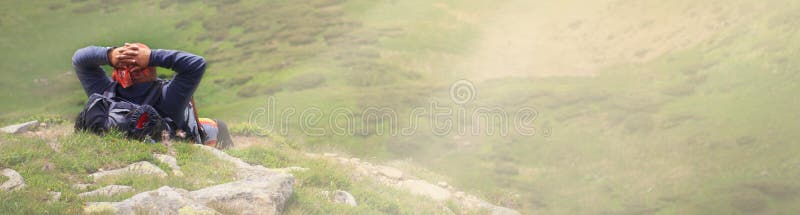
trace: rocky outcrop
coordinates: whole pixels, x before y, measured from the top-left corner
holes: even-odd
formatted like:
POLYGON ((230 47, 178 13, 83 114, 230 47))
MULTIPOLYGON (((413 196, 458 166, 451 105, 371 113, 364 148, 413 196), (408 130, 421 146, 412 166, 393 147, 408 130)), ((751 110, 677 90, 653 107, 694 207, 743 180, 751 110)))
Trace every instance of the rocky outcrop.
MULTIPOLYGON (((388 186, 407 191, 415 195, 424 196, 436 201, 442 201, 453 200, 458 203, 464 208, 474 211, 489 211, 494 215, 516 215, 520 213, 512 209, 492 204, 475 196, 457 190, 445 181, 440 181, 436 185, 423 180, 416 179, 412 176, 405 173, 398 169, 391 167, 379 165, 375 165, 357 158, 349 158, 331 153, 325 153, 321 155, 312 153, 304 153, 308 157, 333 160, 343 164, 350 165, 354 168, 353 176, 360 177, 371 177, 388 186)), ((461 212, 465 214, 470 212, 461 212)))
POLYGON ((34 130, 39 126, 39 121, 32 121, 23 123, 20 124, 12 125, 1 128, 0 127, 0 132, 12 134, 18 134, 34 130))
POLYGON ((165 186, 155 190, 141 193, 121 202, 98 202, 88 203, 84 210, 85 213, 94 213, 109 212, 117 214, 219 214, 218 212, 196 201, 187 197, 188 191, 165 186))
POLYGON ((271 170, 260 165, 251 165, 238 158, 229 155, 224 152, 217 149, 213 147, 198 144, 194 145, 210 153, 219 159, 229 162, 233 163, 237 169, 237 178, 243 179, 252 177, 257 178, 262 176, 267 175, 279 174, 281 172, 271 170))
POLYGON ((111 185, 92 191, 78 194, 79 197, 84 198, 102 196, 111 196, 122 193, 135 191, 134 190, 134 188, 129 186, 115 185, 111 185))
POLYGON ((19 190, 25 187, 26 185, 23 177, 17 172, 11 169, 3 169, 0 173, 2 175, 8 178, 9 179, 1 184, 0 185, 0 191, 14 191, 19 190))
MULTIPOLYGON (((190 192, 186 190, 164 186, 159 189, 138 194, 126 200, 119 202, 102 202, 88 203, 84 210, 88 213, 101 212, 110 212, 118 214, 264 214, 268 215, 275 214, 281 214, 293 192, 294 177, 288 174, 263 167, 258 165, 254 166, 212 147, 197 145, 222 160, 234 163, 237 169, 237 181, 213 186, 190 192)), ((153 165, 140 162, 138 166, 122 168, 127 170, 115 170, 111 175, 134 172, 151 174, 155 171, 143 171, 142 166, 153 165)), ((299 167, 292 170, 299 170, 304 169, 299 167)))
POLYGON ((94 182, 106 177, 111 176, 130 174, 148 175, 152 175, 163 178, 167 176, 167 173, 155 165, 146 161, 142 161, 140 162, 134 163, 120 169, 110 170, 97 172, 90 175, 91 178, 93 178, 94 182))
POLYGON ((400 187, 404 188, 413 194, 419 195, 426 196, 438 201, 444 201, 450 199, 451 195, 450 191, 422 180, 406 180, 401 182, 400 183, 400 187))
POLYGON ((353 195, 345 191, 339 190, 338 190, 334 192, 333 201, 334 203, 350 205, 351 206, 358 206, 358 205, 353 195))

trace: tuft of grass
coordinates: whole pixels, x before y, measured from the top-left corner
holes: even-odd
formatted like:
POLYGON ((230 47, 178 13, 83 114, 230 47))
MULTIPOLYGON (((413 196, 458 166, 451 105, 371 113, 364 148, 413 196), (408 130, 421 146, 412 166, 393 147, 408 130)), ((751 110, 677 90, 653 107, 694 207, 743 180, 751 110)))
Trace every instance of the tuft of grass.
POLYGON ((292 78, 288 80, 285 84, 285 88, 291 91, 296 91, 314 88, 324 83, 326 79, 322 74, 316 73, 308 73, 306 74, 302 74, 292 78))
POLYGON ((262 165, 269 168, 274 168, 285 167, 287 164, 287 158, 280 154, 272 150, 266 148, 260 147, 255 147, 247 149, 235 149, 227 150, 226 152, 233 156, 240 158, 249 163, 254 163, 262 165))

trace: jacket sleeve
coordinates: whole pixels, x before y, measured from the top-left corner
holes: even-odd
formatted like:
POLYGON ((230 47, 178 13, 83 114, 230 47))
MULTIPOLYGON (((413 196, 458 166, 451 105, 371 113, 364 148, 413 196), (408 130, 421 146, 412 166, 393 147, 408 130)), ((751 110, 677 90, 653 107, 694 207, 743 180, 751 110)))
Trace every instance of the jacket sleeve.
POLYGON ((100 66, 109 64, 108 57, 108 52, 110 47, 89 46, 76 51, 73 56, 72 61, 75 72, 83 87, 88 97, 94 93, 102 94, 105 88, 110 85, 111 81, 100 66))
POLYGON ((170 69, 176 72, 176 74, 168 85, 166 85, 161 102, 162 111, 173 116, 177 116, 184 111, 192 96, 199 84, 206 69, 206 62, 204 58, 190 53, 172 50, 152 49, 149 65, 170 69))

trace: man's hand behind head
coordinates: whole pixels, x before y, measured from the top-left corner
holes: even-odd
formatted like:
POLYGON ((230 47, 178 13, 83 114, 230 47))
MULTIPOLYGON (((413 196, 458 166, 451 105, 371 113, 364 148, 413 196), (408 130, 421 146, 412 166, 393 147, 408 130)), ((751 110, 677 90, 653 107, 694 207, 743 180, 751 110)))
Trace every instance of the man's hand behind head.
POLYGON ((140 43, 125 43, 124 47, 119 47, 113 50, 110 55, 110 59, 112 67, 118 68, 133 67, 132 69, 137 70, 141 70, 149 66, 149 61, 151 49, 145 45, 140 43))
POLYGON ((150 82, 157 80, 157 75, 154 67, 149 67, 149 62, 151 51, 151 49, 145 45, 140 43, 125 43, 124 46, 113 49, 109 54, 111 66, 115 68, 114 76, 115 80, 120 83, 126 88, 132 84, 150 82))

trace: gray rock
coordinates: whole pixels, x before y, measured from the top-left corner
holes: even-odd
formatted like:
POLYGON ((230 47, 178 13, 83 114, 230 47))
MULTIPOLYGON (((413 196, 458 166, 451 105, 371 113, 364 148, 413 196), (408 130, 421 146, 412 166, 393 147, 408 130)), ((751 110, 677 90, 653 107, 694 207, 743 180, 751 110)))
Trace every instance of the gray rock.
POLYGON ((265 178, 250 178, 206 188, 190 192, 182 189, 178 189, 165 186, 155 190, 141 193, 121 202, 98 202, 88 203, 84 209, 85 213, 95 213, 108 212, 118 214, 221 214, 217 211, 233 214, 281 214, 289 198, 293 192, 292 188, 294 180, 293 176, 285 174, 276 174, 265 178))
POLYGON ((129 186, 115 185, 111 185, 92 191, 78 194, 79 197, 84 198, 102 196, 111 196, 122 193, 135 191, 134 190, 134 188, 129 186))
POLYGON ((121 202, 96 202, 88 203, 84 209, 84 213, 94 213, 109 212, 117 214, 219 214, 218 212, 192 199, 187 197, 188 191, 181 189, 177 189, 165 186, 155 190, 141 193, 121 202))
POLYGON ((17 134, 22 133, 36 129, 39 125, 39 121, 31 121, 29 122, 22 123, 20 124, 12 125, 1 128, 0 129, 1 132, 12 134, 17 134))
POLYGON ((51 203, 59 201, 62 195, 62 193, 60 192, 51 191, 47 193, 49 193, 51 197, 50 198, 48 201, 48 203, 51 203))
POLYGON ((92 184, 81 183, 77 183, 77 184, 72 185, 73 190, 74 189, 84 191, 82 190, 87 190, 92 184))
POLYGON ((377 166, 377 169, 378 173, 391 179, 398 180, 399 180, 403 178, 403 172, 395 168, 386 166, 377 166))
POLYGON ((204 150, 211 153, 213 155, 219 159, 229 162, 233 163, 235 164, 237 168, 247 168, 252 166, 238 158, 231 156, 220 150, 213 147, 207 146, 200 144, 194 144, 194 146, 199 147, 204 150))
POLYGON ((183 176, 183 172, 182 172, 180 167, 177 163, 177 159, 175 157, 167 155, 161 154, 154 154, 154 156, 158 161, 167 165, 172 169, 173 175, 178 176, 183 176))
POLYGON ((350 205, 351 206, 356 206, 358 205, 354 197, 349 193, 345 191, 339 190, 338 190, 334 192, 334 203, 350 205))
POLYGON ((23 177, 17 172, 11 169, 3 169, 0 173, 4 176, 8 177, 8 180, 0 184, 0 191, 14 191, 19 190, 25 187, 26 185, 23 177))
POLYGON ((119 169, 104 171, 97 172, 90 175, 95 181, 97 181, 105 177, 118 175, 131 174, 148 175, 152 175, 163 178, 167 176, 167 173, 162 170, 157 166, 145 161, 135 163, 131 164, 126 167, 119 169))
POLYGON ((421 180, 406 180, 402 182, 400 186, 412 193, 418 195, 426 196, 438 201, 442 201, 447 200, 451 198, 451 192, 438 186, 421 180))
POLYGON ((204 204, 219 211, 226 211, 236 212, 239 214, 281 214, 289 198, 291 197, 293 190, 294 177, 287 174, 276 174, 268 177, 256 178, 250 178, 193 191, 188 194, 191 198, 202 204, 204 204))
MULTIPOLYGON (((237 171, 237 175, 238 181, 214 186, 194 191, 189 194, 195 200, 219 211, 232 212, 236 212, 242 214, 280 214, 283 210, 288 199, 292 195, 293 189, 294 177, 281 171, 266 168, 259 165, 251 165, 238 158, 231 156, 224 152, 212 147, 197 144, 196 146, 212 154, 219 159, 235 164, 237 171)), ((288 168, 283 171, 302 171, 306 168, 288 168)))

